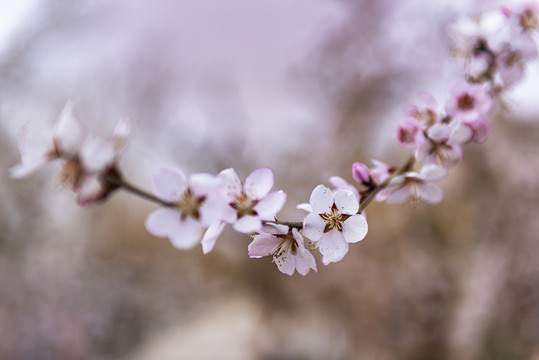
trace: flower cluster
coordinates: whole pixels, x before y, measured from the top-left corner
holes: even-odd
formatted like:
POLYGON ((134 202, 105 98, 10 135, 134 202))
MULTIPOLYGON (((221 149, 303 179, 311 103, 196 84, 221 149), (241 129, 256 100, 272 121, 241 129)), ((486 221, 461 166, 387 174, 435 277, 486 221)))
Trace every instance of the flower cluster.
POLYGON ((226 169, 215 175, 202 173, 186 176, 178 169, 162 168, 152 176, 153 195, 128 184, 117 167, 118 159, 125 146, 129 132, 129 122, 120 119, 111 137, 106 138, 90 137, 73 114, 71 102, 67 104, 54 127, 48 129, 26 126, 19 139, 21 163, 9 169, 13 178, 23 178, 50 161, 61 162, 60 181, 74 191, 80 204, 85 205, 103 200, 116 189, 123 189, 158 203, 160 207, 150 213, 145 222, 146 229, 155 236, 168 238, 173 246, 179 249, 189 249, 201 244, 204 254, 212 251, 218 238, 228 223, 237 232, 250 235, 252 240, 248 247, 248 255, 252 258, 271 256, 278 269, 285 274, 306 274, 311 270, 317 271, 316 261, 312 251, 319 250, 324 265, 342 260, 349 250, 349 244, 363 240, 369 231, 364 209, 373 201, 392 203, 416 202, 439 203, 443 197, 443 190, 433 182, 446 178, 449 170, 462 160, 464 143, 483 143, 491 130, 489 115, 495 107, 501 93, 522 78, 526 62, 538 56, 534 38, 538 23, 538 4, 529 4, 515 10, 504 7, 475 19, 461 19, 451 29, 456 53, 465 59, 465 77, 451 86, 444 104, 440 106, 433 96, 426 92, 419 94, 419 103, 405 106, 402 111, 403 118, 397 129, 395 141, 413 152, 406 164, 400 168, 374 159, 372 168, 358 161, 352 165, 352 177, 357 184, 351 184, 341 177, 333 176, 329 179, 333 189, 320 184, 312 191, 309 203, 299 204, 297 208, 308 212, 301 222, 285 222, 277 220, 277 215, 287 201, 284 191, 272 191, 274 180, 273 172, 267 168, 256 169, 242 182, 233 168, 226 169))
POLYGON ((117 185, 114 180, 117 175, 116 167, 118 159, 125 146, 130 130, 128 119, 120 119, 117 124, 112 135, 107 138, 94 137, 89 135, 80 121, 74 116, 72 103, 68 102, 62 111, 54 127, 42 127, 35 124, 27 124, 20 135, 18 145, 21 156, 21 162, 10 169, 10 176, 14 178, 25 178, 36 171, 48 162, 59 161, 61 165, 59 176, 60 183, 74 191, 79 205, 87 205, 103 200, 113 191, 117 189, 117 185))

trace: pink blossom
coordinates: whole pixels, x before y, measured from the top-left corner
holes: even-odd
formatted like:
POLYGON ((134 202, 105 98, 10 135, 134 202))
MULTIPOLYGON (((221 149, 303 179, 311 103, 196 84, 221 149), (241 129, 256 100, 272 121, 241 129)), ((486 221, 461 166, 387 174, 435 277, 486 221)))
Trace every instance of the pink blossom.
POLYGON ((369 168, 364 164, 359 162, 355 162, 352 166, 352 176, 356 182, 357 182, 363 185, 368 186, 372 185, 373 180, 372 180, 369 168))
POLYGON ((492 104, 492 99, 481 84, 474 84, 463 81, 454 84, 449 91, 450 96, 446 104, 446 111, 451 116, 457 117, 463 121, 473 121, 485 115, 490 111, 492 104))
POLYGON ((303 228, 303 235, 313 241, 318 242, 318 247, 325 259, 329 262, 336 262, 341 260, 348 251, 348 244, 357 242, 363 239, 366 235, 368 231, 368 227, 365 217, 357 213, 359 208, 359 203, 357 198, 352 192, 345 190, 340 190, 333 192, 328 188, 322 185, 318 185, 313 191, 310 198, 310 204, 313 211, 304 219, 303 228))
POLYGON ((379 193, 388 203, 404 203, 409 199, 413 201, 424 201, 428 203, 437 203, 441 201, 443 197, 443 190, 430 182, 441 180, 447 176, 447 170, 439 166, 430 164, 424 165, 420 172, 408 172, 394 177, 386 188, 379 193))
POLYGON ((334 186, 336 190, 334 191, 343 190, 347 190, 352 192, 356 198, 357 198, 359 202, 361 199, 360 195, 357 189, 354 185, 350 184, 345 180, 342 178, 338 176, 333 176, 329 178, 329 183, 334 186))
MULTIPOLYGON (((407 105, 403 107, 402 112, 406 119, 412 119, 417 121, 414 122, 405 123, 404 127, 406 131, 406 137, 408 137, 411 130, 413 134, 411 138, 415 140, 416 135, 413 127, 418 126, 424 129, 429 127, 439 121, 439 115, 437 109, 438 105, 434 97, 429 92, 421 92, 419 95, 421 106, 413 105, 407 105)), ((397 133, 398 140, 401 136, 397 133)))
POLYGON ((467 127, 454 129, 448 124, 440 123, 431 127, 428 131, 428 140, 422 143, 416 152, 416 158, 420 161, 430 164, 438 164, 448 168, 457 164, 462 158, 462 150, 461 143, 472 138, 472 133, 471 129, 467 127))
MULTIPOLYGON (((155 195, 161 200, 170 204, 170 206, 161 207, 150 213, 145 222, 146 229, 155 236, 168 237, 174 247, 181 249, 187 249, 191 248, 201 241, 206 226, 214 225, 211 231, 218 236, 219 230, 219 224, 221 216, 220 210, 211 199, 217 192, 222 183, 217 177, 207 174, 193 174, 187 179, 179 170, 163 168, 157 171, 152 178, 152 185, 155 195)), ((214 239, 209 240, 214 243, 214 239)))
POLYGON ((225 222, 232 223, 235 230, 247 234, 256 232, 262 227, 262 220, 274 220, 275 216, 282 208, 286 200, 286 194, 282 191, 270 192, 274 182, 272 170, 265 168, 261 168, 254 171, 247 177, 243 187, 235 171, 231 168, 222 171, 218 176, 225 184, 225 192, 223 195, 226 202, 229 206, 223 218, 225 222))
POLYGON ((416 148, 425 140, 423 133, 423 129, 419 122, 414 118, 407 118, 397 127, 396 139, 399 144, 403 146, 409 147, 416 148))
POLYGON ((306 275, 312 269, 317 272, 316 262, 311 252, 305 248, 303 237, 295 227, 290 231, 288 226, 269 223, 259 234, 254 236, 248 248, 250 258, 258 258, 271 255, 273 256, 273 260, 281 272, 291 276, 295 270, 302 275, 306 275))

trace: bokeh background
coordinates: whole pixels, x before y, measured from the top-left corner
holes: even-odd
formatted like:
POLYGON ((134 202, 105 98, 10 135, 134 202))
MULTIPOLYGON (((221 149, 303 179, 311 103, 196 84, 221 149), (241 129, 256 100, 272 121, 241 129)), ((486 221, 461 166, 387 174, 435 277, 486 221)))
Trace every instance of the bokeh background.
POLYGON ((450 83, 461 76, 461 63, 451 56, 448 26, 457 18, 498 7, 497 1, 407 0, 186 1, 0 0, 0 173, 0 359, 257 359, 466 360, 539 359, 539 64, 530 63, 526 80, 504 96, 504 105, 493 114, 494 130, 486 144, 466 146, 464 160, 442 183, 446 196, 441 205, 370 205, 368 212, 370 231, 366 240, 352 246, 344 260, 303 277, 282 275, 268 259, 248 259, 249 238, 226 230, 212 253, 204 257, 199 247, 189 251, 176 251, 166 239, 151 237, 142 224, 155 205, 121 192, 102 205, 82 209, 75 204, 72 194, 59 187, 54 164, 22 182, 9 179, 6 170, 19 161, 16 145, 17 132, 27 121, 52 124, 68 99, 73 99, 77 115, 93 133, 107 135, 121 115, 131 118, 133 135, 119 166, 133 183, 149 190, 151 174, 162 166, 174 166, 188 173, 201 171, 215 173, 233 166, 242 178, 258 167, 271 166, 276 176, 275 187, 287 191, 289 200, 280 218, 302 220, 294 205, 307 200, 313 188, 335 174, 351 180, 351 162, 375 159, 397 164, 409 155, 394 144, 393 135, 403 104, 414 102, 419 91, 431 91, 443 106, 450 83))

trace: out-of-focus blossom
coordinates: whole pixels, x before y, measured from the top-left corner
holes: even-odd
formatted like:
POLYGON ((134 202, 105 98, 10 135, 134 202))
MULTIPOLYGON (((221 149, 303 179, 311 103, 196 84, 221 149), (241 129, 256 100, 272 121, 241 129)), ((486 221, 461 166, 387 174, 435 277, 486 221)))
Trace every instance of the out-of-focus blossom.
POLYGON ((462 151, 461 142, 470 140, 472 136, 472 132, 471 128, 465 127, 460 127, 453 129, 449 124, 439 123, 430 128, 427 133, 429 139, 425 141, 419 147, 416 152, 416 158, 426 164, 438 164, 447 168, 454 166, 462 159, 462 151), (465 130, 467 134, 462 134, 465 130))
POLYGON ((438 105, 434 97, 430 93, 426 92, 422 92, 419 94, 420 106, 416 105, 405 105, 402 110, 405 119, 412 119, 416 120, 415 125, 418 125, 424 129, 428 128, 434 124, 439 121, 439 115, 437 109, 438 105))
POLYGON ((371 177, 370 171, 368 167, 364 164, 359 162, 355 162, 352 166, 352 176, 355 181, 363 185, 367 186, 371 186, 373 182, 373 180, 371 177))
POLYGON ((303 234, 312 241, 318 241, 318 247, 325 259, 329 262, 336 262, 341 260, 348 251, 348 244, 357 242, 363 239, 366 235, 368 231, 368 227, 365 217, 357 213, 359 209, 359 203, 357 198, 352 192, 345 190, 340 190, 333 192, 328 188, 323 185, 319 185, 313 191, 310 198, 310 204, 313 210, 304 220, 304 225, 303 234))
POLYGON ((27 124, 23 129, 18 139, 18 146, 21 157, 21 163, 16 165, 10 169, 10 176, 14 178, 23 178, 32 174, 48 162, 55 159, 62 158, 69 160, 75 158, 86 137, 86 132, 83 126, 73 114, 73 106, 71 102, 68 102, 62 111, 53 129, 42 127, 36 124, 27 124))
POLYGON ((207 201, 211 197, 216 196, 218 189, 222 184, 217 177, 207 174, 192 174, 188 181, 180 171, 173 169, 159 169, 152 178, 153 191, 158 198, 171 205, 158 208, 149 214, 145 222, 146 229, 155 236, 167 237, 176 248, 183 249, 191 248, 201 241, 205 227, 218 223, 221 219, 220 208, 215 206, 213 201, 207 201))
POLYGON ((401 145, 407 147, 417 148, 425 139, 423 133, 423 128, 415 118, 407 118, 397 127, 396 138, 397 142, 401 145))
POLYGON ((446 110, 447 114, 458 118, 463 121, 473 121, 486 115, 490 111, 492 104, 492 100, 482 84, 474 84, 462 81, 456 83, 451 87, 449 92, 450 96, 446 104, 446 110))
POLYGON ((271 255, 273 256, 273 261, 281 272, 291 276, 296 271, 302 275, 306 275, 311 269, 318 271, 314 257, 310 251, 305 248, 303 237, 295 227, 290 231, 288 226, 284 225, 268 223, 258 235, 253 236, 253 240, 248 247, 249 256, 252 258, 258 258, 271 255))
POLYGON ((355 195, 359 202, 361 199, 361 197, 356 187, 348 182, 342 178, 338 176, 333 176, 329 178, 329 183, 335 187, 336 191, 341 190, 346 190, 350 191, 355 195))
POLYGON ((446 168, 430 164, 424 165, 419 173, 415 172, 408 172, 394 177, 386 188, 379 193, 380 197, 385 199, 386 203, 403 203, 410 199, 413 201, 423 201, 429 203, 437 203, 441 201, 443 197, 443 192, 441 188, 431 182, 440 180, 446 177, 448 173, 446 168))
POLYGON ((261 168, 254 171, 247 177, 243 187, 235 171, 231 168, 222 171, 218 176, 225 184, 225 201, 230 205, 222 220, 233 224, 233 228, 237 231, 248 234, 256 232, 262 227, 262 220, 273 220, 278 212, 282 209, 286 200, 286 194, 282 191, 270 192, 274 182, 273 174, 271 170, 267 168, 261 168))

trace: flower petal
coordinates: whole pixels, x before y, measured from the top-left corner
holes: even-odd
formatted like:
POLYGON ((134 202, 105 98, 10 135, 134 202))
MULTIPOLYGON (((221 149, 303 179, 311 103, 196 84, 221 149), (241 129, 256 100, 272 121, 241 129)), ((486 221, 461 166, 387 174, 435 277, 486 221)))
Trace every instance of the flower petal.
POLYGON ((259 218, 254 216, 247 215, 242 217, 235 222, 233 226, 234 230, 247 234, 251 234, 258 231, 262 227, 262 223, 260 219, 259 218))
POLYGON ((286 193, 280 190, 280 191, 270 193, 266 196, 253 208, 257 213, 259 218, 263 220, 273 220, 276 214, 281 210, 284 205, 286 201, 286 193))
POLYGON ((330 189, 323 185, 318 185, 313 191, 310 197, 310 203, 313 210, 316 214, 324 213, 329 211, 333 204, 333 194, 330 189))
POLYGON ((54 140, 61 152, 71 155, 76 155, 81 146, 84 142, 86 136, 86 132, 83 125, 79 121, 73 114, 73 105, 70 100, 65 106, 56 123, 54 131, 54 140))
POLYGON ((349 243, 355 243, 364 239, 368 231, 368 225, 366 220, 364 216, 358 214, 351 217, 344 221, 342 231, 345 240, 349 243))
POLYGON ((272 188, 274 183, 274 179, 272 171, 268 168, 261 168, 252 172, 246 179, 244 186, 244 190, 248 197, 255 200, 259 200, 266 196, 272 188))
POLYGON ((432 184, 421 184, 417 186, 417 196, 426 202, 431 203, 439 203, 443 198, 443 190, 439 186, 432 184))
POLYGON ((229 168, 224 170, 223 170, 218 174, 218 178, 222 180, 225 185, 225 195, 229 201, 233 200, 236 196, 241 194, 242 190, 241 182, 239 178, 234 169, 229 168))
POLYGON ((189 249, 200 243, 203 234, 204 228, 200 223, 191 217, 188 217, 184 219, 180 219, 179 224, 177 230, 171 234, 169 234, 169 238, 173 246, 178 249, 189 249))
POLYGON ((189 177, 189 188, 193 191, 195 195, 200 196, 204 196, 214 192, 217 187, 222 184, 222 180, 210 174, 204 173, 199 173, 195 174, 191 174, 189 177))
POLYGON ((301 203, 296 206, 297 209, 302 210, 303 210, 309 213, 313 211, 311 205, 307 203, 301 203))
POLYGON ((351 191, 345 190, 338 190, 334 196, 335 204, 338 210, 342 214, 353 215, 357 213, 359 209, 359 203, 358 199, 351 191))
POLYGON ((274 256, 274 261, 277 265, 278 269, 283 273, 288 275, 291 276, 293 275, 296 267, 295 264, 295 256, 289 253, 283 253, 280 258, 275 258, 274 256))
POLYGON ((130 122, 128 118, 120 118, 117 123, 113 132, 113 136, 114 148, 116 153, 122 151, 126 144, 130 133, 130 122))
POLYGON ((308 215, 304 220, 303 225, 303 235, 312 240, 316 241, 320 239, 324 233, 324 230, 326 225, 325 221, 321 218, 319 214, 313 212, 308 215))
POLYGON ((349 245, 345 240, 342 233, 337 230, 338 229, 334 229, 326 233, 322 237, 319 242, 319 249, 325 259, 329 262, 337 262, 341 260, 348 251, 349 245))
POLYGON ((206 231, 201 242, 202 244, 202 249, 204 254, 207 254, 212 251, 215 245, 217 239, 223 231, 226 225, 225 223, 220 222, 210 225, 206 231))
POLYGON ((258 258, 266 256, 273 254, 281 243, 282 239, 272 235, 268 234, 262 234, 253 237, 253 241, 248 245, 248 251, 249 257, 254 258, 258 258))
POLYGON ((419 177, 427 181, 437 181, 447 177, 448 173, 447 169, 444 168, 440 166, 432 164, 431 164, 423 166, 420 172, 419 177))
POLYGON ((80 150, 81 159, 85 170, 92 172, 99 172, 105 169, 109 165, 113 163, 115 155, 114 148, 112 143, 101 138, 87 138, 80 150))
POLYGON ((304 276, 308 274, 311 268, 312 270, 317 271, 316 261, 313 255, 309 250, 305 249, 298 248, 296 251, 295 260, 295 265, 298 272, 299 273, 304 276))
POLYGON ((155 210, 146 218, 145 222, 145 226, 148 231, 152 234, 156 236, 163 237, 167 237, 178 230, 179 223, 180 219, 180 214, 176 211, 170 208, 166 208, 162 207, 155 210))
POLYGON ((156 196, 165 201, 171 202, 175 202, 181 199, 182 196, 186 189, 186 181, 183 173, 176 169, 162 168, 155 173, 152 178, 152 184, 153 190, 156 196))
POLYGON ((21 179, 27 176, 32 174, 49 161, 49 157, 44 156, 43 157, 34 159, 30 163, 29 161, 20 163, 14 166, 9 169, 9 177, 16 179, 21 179))

